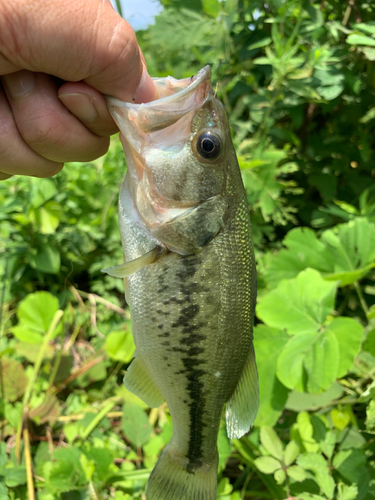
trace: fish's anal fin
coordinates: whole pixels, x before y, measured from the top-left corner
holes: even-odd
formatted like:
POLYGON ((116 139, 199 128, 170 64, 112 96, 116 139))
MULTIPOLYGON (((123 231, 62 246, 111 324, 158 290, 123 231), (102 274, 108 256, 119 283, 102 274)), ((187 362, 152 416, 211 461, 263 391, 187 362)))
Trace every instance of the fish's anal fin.
POLYGON ((140 358, 136 356, 131 363, 125 375, 124 382, 125 387, 131 392, 136 395, 146 403, 149 407, 154 408, 159 407, 164 402, 164 398, 163 398, 149 374, 144 364, 140 358))
POLYGON ((257 413, 259 402, 259 396, 258 377, 254 349, 252 344, 250 351, 242 373, 233 394, 226 404, 226 418, 227 434, 230 439, 237 439, 249 431, 254 422, 257 413))
POLYGON ((140 269, 155 262, 160 258, 162 254, 166 252, 162 247, 155 247, 155 248, 143 255, 131 261, 122 264, 117 266, 107 268, 102 270, 102 272, 114 277, 123 278, 127 277, 133 274, 140 269))
POLYGON ((206 463, 199 467, 192 467, 185 458, 177 456, 173 453, 173 449, 170 442, 162 453, 154 469, 151 474, 146 487, 146 500, 216 500, 217 496, 217 479, 218 455, 214 456, 211 463, 206 463))

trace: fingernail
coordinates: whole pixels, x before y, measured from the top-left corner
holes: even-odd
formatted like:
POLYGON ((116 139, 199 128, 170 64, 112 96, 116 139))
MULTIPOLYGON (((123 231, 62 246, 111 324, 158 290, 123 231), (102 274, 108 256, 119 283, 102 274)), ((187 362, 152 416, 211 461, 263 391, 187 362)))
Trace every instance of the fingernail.
POLYGON ((98 114, 96 109, 94 105, 87 95, 78 93, 68 93, 66 94, 60 94, 58 97, 67 108, 76 116, 83 122, 92 122, 98 118, 98 114))
POLYGON ((135 93, 133 102, 138 104, 148 102, 159 99, 159 95, 155 83, 149 75, 145 67, 142 74, 141 80, 137 89, 135 93))
POLYGON ((22 70, 17 72, 8 74, 3 76, 7 90, 12 97, 15 98, 23 97, 29 94, 34 90, 36 81, 35 73, 26 70, 22 70))

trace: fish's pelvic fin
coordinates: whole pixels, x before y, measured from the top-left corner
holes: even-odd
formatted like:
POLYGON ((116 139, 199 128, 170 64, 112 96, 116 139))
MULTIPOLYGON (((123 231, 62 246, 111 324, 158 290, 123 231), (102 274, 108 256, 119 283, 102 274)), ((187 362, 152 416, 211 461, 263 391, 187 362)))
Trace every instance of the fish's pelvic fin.
POLYGON ((148 481, 146 488, 146 500, 216 500, 217 496, 217 478, 218 456, 214 459, 213 463, 204 465, 196 468, 189 466, 187 460, 174 455, 171 450, 171 446, 167 445, 160 457, 148 481))
POLYGON ((230 439, 237 439, 249 431, 254 422, 257 412, 259 404, 259 394, 258 377, 254 349, 252 344, 249 355, 240 378, 233 394, 226 404, 226 418, 227 434, 230 439))
POLYGON ((157 261, 165 251, 162 247, 156 247, 155 248, 138 258, 120 265, 103 269, 102 272, 114 277, 123 278, 127 277, 133 274, 140 269, 157 261))
POLYGON ((131 363, 125 375, 124 382, 125 387, 131 392, 136 395, 150 407, 155 408, 159 407, 164 402, 164 398, 163 398, 149 374, 142 360, 136 356, 131 363))

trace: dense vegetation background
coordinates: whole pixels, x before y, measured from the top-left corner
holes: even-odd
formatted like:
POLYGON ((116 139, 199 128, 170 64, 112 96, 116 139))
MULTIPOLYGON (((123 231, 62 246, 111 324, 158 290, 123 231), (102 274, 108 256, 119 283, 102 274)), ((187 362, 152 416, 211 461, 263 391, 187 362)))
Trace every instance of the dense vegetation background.
MULTIPOLYGON (((228 112, 251 211, 259 277, 259 295, 255 333, 255 344, 260 380, 261 404, 254 430, 247 436, 229 443, 223 425, 219 438, 220 463, 218 496, 221 500, 298 498, 303 499, 372 500, 375 496, 375 136, 375 8, 373 2, 278 0, 258 1, 238 0, 163 0, 164 10, 149 29, 138 36, 152 75, 188 77, 209 62, 217 90, 228 112)), ((134 351, 129 313, 124 301, 122 282, 101 274, 99 269, 122 262, 117 221, 116 199, 126 167, 120 143, 115 139, 107 156, 91 164, 70 164, 53 179, 14 178, 0 183, 0 260, 2 312, 0 346, 0 500, 143 499, 147 477, 172 433, 167 406, 151 410, 122 386, 122 378, 134 351)))

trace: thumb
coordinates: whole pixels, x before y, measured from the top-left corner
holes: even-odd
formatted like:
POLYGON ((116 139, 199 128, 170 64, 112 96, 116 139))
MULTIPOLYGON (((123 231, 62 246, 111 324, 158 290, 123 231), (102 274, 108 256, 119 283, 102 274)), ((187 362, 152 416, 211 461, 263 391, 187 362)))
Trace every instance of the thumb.
POLYGON ((128 23, 118 15, 107 1, 93 0, 67 0, 60 2, 53 0, 0 0, 0 75, 1 73, 1 61, 7 61, 8 67, 46 73, 70 82, 84 81, 99 92, 127 101, 146 102, 156 98, 155 86, 144 65, 134 31, 128 23))

